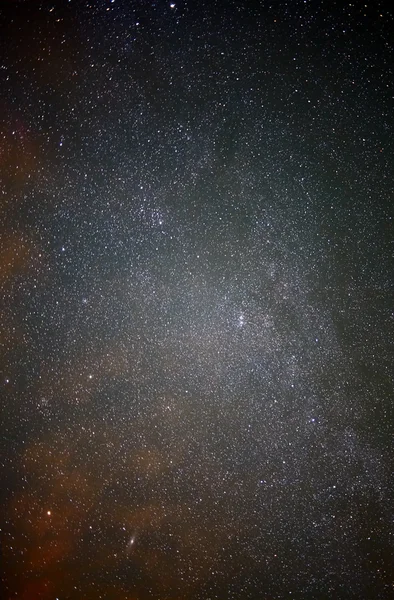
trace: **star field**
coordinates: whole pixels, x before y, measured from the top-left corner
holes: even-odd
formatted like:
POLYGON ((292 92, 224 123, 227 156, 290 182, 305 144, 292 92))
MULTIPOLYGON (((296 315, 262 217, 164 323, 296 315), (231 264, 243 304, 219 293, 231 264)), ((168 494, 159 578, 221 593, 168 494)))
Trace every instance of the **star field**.
POLYGON ((276 3, 103 0, 7 1, 0 8, 0 238, 1 573, 2 597, 51 600, 156 600, 390 598, 393 594, 393 272, 393 16, 384 3, 326 3, 312 0, 276 3))

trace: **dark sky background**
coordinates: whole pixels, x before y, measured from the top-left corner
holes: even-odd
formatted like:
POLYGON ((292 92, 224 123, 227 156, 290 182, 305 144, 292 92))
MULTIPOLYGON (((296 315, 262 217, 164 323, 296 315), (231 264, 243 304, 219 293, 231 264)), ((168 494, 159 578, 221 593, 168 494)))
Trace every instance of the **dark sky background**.
POLYGON ((0 11, 0 386, 1 413, 0 474, 2 598, 29 600, 171 600, 393 598, 393 411, 394 269, 393 16, 381 2, 290 1, 286 2, 83 0, 2 0, 0 11))

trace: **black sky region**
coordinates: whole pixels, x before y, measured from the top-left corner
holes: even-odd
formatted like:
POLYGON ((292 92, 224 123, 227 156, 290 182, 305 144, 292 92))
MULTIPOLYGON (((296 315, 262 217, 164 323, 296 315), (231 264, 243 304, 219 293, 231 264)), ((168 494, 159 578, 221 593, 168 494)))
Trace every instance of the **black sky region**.
POLYGON ((63 600, 389 599, 393 597, 393 282, 393 46, 394 18, 385 2, 292 1, 275 2, 164 0, 2 0, 0 10, 0 475, 2 599, 63 600))

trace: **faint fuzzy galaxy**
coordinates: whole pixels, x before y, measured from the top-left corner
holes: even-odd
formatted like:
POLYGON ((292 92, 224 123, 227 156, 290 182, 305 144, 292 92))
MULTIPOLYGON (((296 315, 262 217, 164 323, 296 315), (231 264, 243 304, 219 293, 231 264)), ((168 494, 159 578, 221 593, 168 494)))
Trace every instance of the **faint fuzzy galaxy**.
POLYGON ((0 7, 0 337, 2 598, 56 600, 171 600, 391 598, 393 594, 393 272, 393 17, 384 3, 298 2, 152 2, 117 0, 7 1, 0 7))

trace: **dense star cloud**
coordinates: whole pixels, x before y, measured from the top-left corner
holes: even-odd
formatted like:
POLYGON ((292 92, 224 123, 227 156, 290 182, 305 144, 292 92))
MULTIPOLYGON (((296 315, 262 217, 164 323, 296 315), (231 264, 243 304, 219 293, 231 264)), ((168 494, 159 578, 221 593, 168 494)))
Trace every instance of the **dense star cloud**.
POLYGON ((311 1, 278 3, 105 0, 6 1, 1 5, 0 96, 0 307, 1 491, 2 597, 51 600, 103 599, 146 600, 389 598, 393 596, 392 462, 393 338, 393 17, 383 3, 359 4, 311 1))

